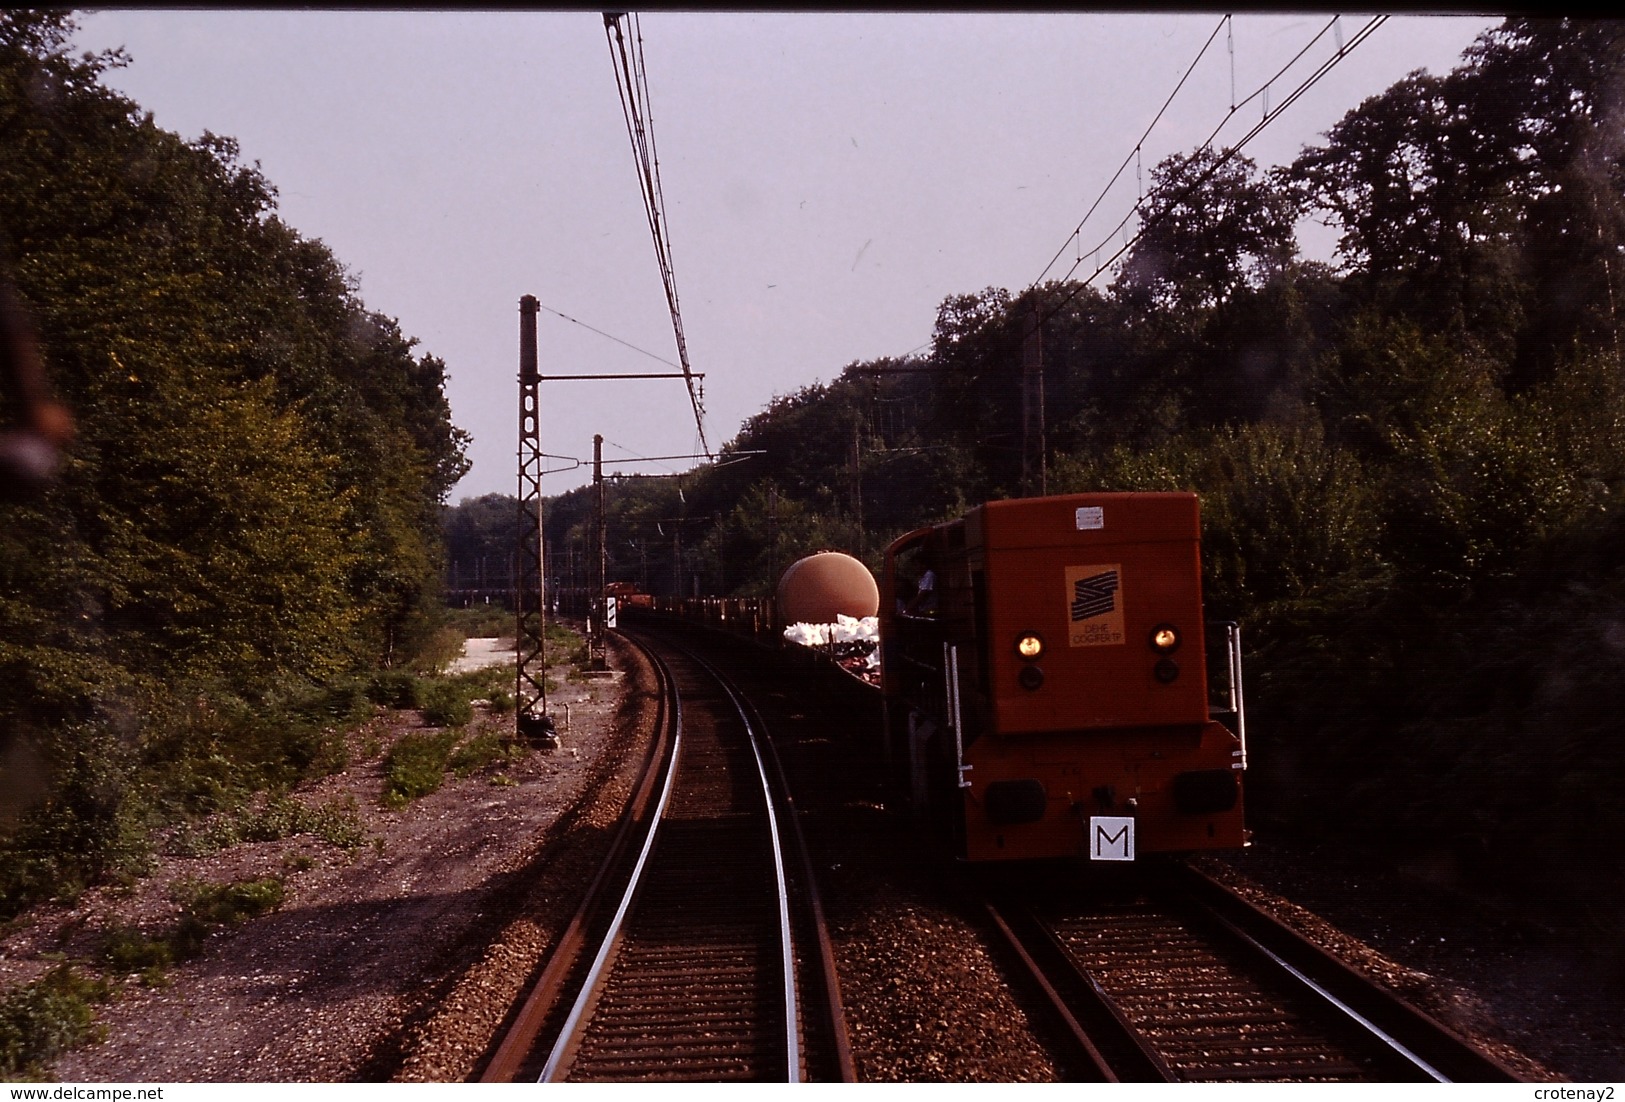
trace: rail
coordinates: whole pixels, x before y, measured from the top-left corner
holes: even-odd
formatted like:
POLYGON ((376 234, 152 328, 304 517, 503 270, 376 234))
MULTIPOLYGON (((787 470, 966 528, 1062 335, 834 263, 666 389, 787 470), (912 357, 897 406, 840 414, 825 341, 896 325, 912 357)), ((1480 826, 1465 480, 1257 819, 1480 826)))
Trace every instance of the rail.
POLYGON ((1211 879, 1185 866, 1177 864, 1130 896, 1029 904, 1008 899, 986 903, 991 919, 1072 1039, 1081 1076, 1109 1081, 1291 1082, 1510 1082, 1518 1077, 1489 1055, 1211 879))
MULTIPOLYGON (((486 1074, 487 1081, 535 1077, 543 1081, 801 1081, 808 1067, 795 935, 799 908, 792 902, 791 854, 801 852, 787 795, 775 795, 776 760, 746 701, 703 659, 635 638, 661 672, 671 730, 659 782, 645 782, 647 810, 626 815, 646 823, 635 842, 624 847, 615 873, 600 873, 596 900, 584 903, 576 927, 596 931, 590 944, 584 934, 561 946, 519 1017, 528 1032, 505 1039, 486 1074)), ((812 961, 828 952, 801 953, 812 961)))

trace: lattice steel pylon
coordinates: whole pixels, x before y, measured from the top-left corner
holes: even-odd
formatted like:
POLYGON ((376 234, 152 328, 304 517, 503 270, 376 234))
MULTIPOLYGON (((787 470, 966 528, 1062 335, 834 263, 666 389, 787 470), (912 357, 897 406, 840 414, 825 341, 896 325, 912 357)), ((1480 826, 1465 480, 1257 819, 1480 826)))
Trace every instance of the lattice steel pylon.
POLYGON ((555 748, 560 744, 556 729, 547 711, 545 644, 545 548, 542 523, 543 502, 541 484, 544 467, 539 428, 539 391, 541 378, 538 361, 537 320, 540 304, 534 296, 526 295, 520 299, 519 430, 518 467, 518 516, 514 604, 516 619, 516 736, 538 743, 545 748, 555 748))

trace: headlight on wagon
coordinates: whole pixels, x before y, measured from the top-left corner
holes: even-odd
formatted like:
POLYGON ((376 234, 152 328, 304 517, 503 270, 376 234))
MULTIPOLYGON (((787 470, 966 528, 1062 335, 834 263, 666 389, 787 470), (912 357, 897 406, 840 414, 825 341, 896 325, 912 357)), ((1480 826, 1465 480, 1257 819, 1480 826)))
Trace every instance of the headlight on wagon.
POLYGON ((1042 639, 1037 633, 1029 632, 1020 636, 1016 643, 1016 651, 1021 658, 1030 661, 1037 660, 1043 653, 1045 647, 1042 639))

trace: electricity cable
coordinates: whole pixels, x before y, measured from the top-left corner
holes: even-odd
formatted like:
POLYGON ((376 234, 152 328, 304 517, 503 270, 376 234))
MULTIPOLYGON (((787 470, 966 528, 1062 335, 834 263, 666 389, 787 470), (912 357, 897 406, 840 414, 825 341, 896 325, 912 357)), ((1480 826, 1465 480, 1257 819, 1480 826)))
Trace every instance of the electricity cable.
MULTIPOLYGON (((1168 199, 1167 210, 1193 193, 1283 112, 1325 76, 1334 67, 1387 21, 1388 15, 1379 15, 1374 17, 1302 82, 1280 103, 1264 112, 1263 117, 1233 145, 1227 148, 1201 173, 1168 199)), ((1159 216, 1144 224, 1086 278, 1041 315, 1039 325, 1057 313, 1139 241, 1163 216, 1159 216)), ((1258 89, 1231 109, 1198 150, 1209 149, 1219 133, 1241 107, 1265 94, 1269 86, 1289 69, 1337 22, 1336 18, 1323 29, 1279 71, 1258 89)), ((1140 209, 1138 203, 1090 255, 1094 255, 1110 247, 1112 236, 1123 230, 1140 209)), ((1081 257, 1061 280, 1067 280, 1081 263, 1081 257)))
POLYGON ((708 456, 712 455, 704 430, 703 390, 690 366, 675 279, 673 259, 665 216, 657 153, 655 147, 640 23, 636 14, 631 13, 632 37, 630 49, 621 22, 627 13, 604 13, 605 30, 629 139, 633 150, 642 197, 671 318, 680 364, 694 414, 700 449, 708 456))
POLYGON ((1033 283, 1034 286, 1043 279, 1064 253, 1068 245, 1080 237, 1083 228, 1132 161, 1137 161, 1143 145, 1209 49, 1220 32, 1233 17, 1227 13, 1221 19, 1177 83, 1131 151, 1113 175, 1072 233, 1033 283))
POLYGON ((544 304, 538 303, 539 308, 564 320, 626 347, 659 362, 675 368, 681 368, 679 364, 642 348, 614 335, 594 327, 544 304))

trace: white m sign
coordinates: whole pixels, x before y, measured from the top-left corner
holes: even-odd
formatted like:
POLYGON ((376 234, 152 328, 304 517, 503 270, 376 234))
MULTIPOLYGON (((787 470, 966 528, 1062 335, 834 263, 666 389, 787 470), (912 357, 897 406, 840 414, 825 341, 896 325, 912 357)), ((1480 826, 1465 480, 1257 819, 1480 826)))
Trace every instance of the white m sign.
POLYGON ((1092 816, 1089 820, 1089 856, 1091 861, 1133 861, 1135 857, 1135 819, 1131 817, 1092 816))

